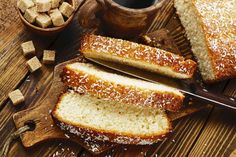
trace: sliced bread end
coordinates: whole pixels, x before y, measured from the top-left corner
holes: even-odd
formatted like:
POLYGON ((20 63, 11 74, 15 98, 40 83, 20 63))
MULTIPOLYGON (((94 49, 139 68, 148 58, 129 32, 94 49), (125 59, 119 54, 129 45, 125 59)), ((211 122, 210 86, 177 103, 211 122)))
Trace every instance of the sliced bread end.
POLYGON ((83 95, 76 93, 66 93, 61 96, 59 101, 52 113, 54 119, 57 124, 61 129, 84 138, 85 139, 92 139, 96 140, 113 142, 121 144, 136 144, 141 145, 152 144, 164 138, 171 130, 171 124, 164 111, 157 109, 153 109, 120 103, 117 103, 113 101, 109 101, 105 102, 100 99, 85 94, 83 95))
POLYGON ((102 99, 111 100, 128 104, 135 104, 141 106, 150 106, 154 108, 159 108, 166 109, 170 111, 178 111, 182 107, 184 96, 179 90, 170 87, 159 83, 152 83, 145 81, 115 74, 106 71, 93 65, 84 63, 75 63, 67 65, 63 70, 62 80, 65 84, 76 91, 80 93, 89 93, 89 94, 102 99))

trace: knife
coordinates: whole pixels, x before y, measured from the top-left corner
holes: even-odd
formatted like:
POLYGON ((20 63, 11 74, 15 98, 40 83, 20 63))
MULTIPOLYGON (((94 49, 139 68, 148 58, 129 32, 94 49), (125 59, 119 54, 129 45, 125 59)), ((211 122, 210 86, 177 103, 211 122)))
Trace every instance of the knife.
POLYGON ((204 88, 197 83, 194 79, 186 80, 182 80, 169 78, 162 76, 159 75, 155 73, 142 70, 134 67, 128 66, 118 63, 111 62, 97 59, 89 58, 85 58, 88 60, 92 62, 107 68, 110 69, 114 70, 122 74, 127 74, 125 75, 131 76, 147 81, 154 83, 162 83, 169 86, 173 87, 177 89, 184 94, 192 98, 197 98, 202 101, 216 105, 222 107, 236 110, 236 99, 232 97, 226 96, 219 94, 213 93, 204 88))

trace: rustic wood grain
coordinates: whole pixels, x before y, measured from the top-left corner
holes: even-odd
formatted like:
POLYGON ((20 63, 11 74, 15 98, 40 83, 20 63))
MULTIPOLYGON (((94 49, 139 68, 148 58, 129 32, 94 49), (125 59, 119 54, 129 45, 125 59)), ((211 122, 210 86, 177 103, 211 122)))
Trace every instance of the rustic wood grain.
MULTIPOLYGON (((42 36, 36 35, 31 32, 25 28, 18 17, 15 7, 16 5, 16 0, 12 0, 8 1, 4 0, 0 2, 0 74, 1 78, 0 85, 0 109, 7 98, 8 93, 17 87, 21 83, 22 79, 26 77, 28 73, 28 70, 25 61, 29 58, 25 58, 22 54, 22 51, 20 45, 24 42, 32 39, 36 48, 36 53, 39 58, 42 56, 42 51, 50 46, 52 42, 56 39, 57 35, 44 37, 42 36)), ((76 0, 76 6, 80 6, 84 2, 81 0, 76 0)))
POLYGON ((148 30, 147 31, 147 32, 151 32, 158 29, 164 28, 169 21, 168 19, 170 19, 174 12, 173 4, 173 0, 167 0, 165 1, 164 1, 163 5, 157 13, 155 18, 153 22, 150 26, 148 30))
MULTIPOLYGON (((43 66, 41 70, 28 76, 19 88, 21 89, 26 98, 25 104, 23 104, 18 108, 14 108, 11 103, 12 102, 7 102, 4 106, 0 113, 0 127, 1 125, 0 132, 0 138, 2 142, 0 144, 1 149, 3 144, 9 136, 15 129, 12 119, 12 114, 17 111, 33 106, 34 106, 35 102, 42 100, 45 97, 46 93, 50 86, 50 82, 52 78, 52 74, 53 66, 46 66, 48 67, 43 66)), ((56 58, 57 58, 57 62, 61 62, 66 60, 70 58, 76 54, 79 44, 79 38, 81 33, 83 32, 78 25, 77 21, 75 18, 73 25, 60 35, 60 39, 56 40, 54 45, 48 48, 52 49, 56 49, 57 53, 56 58), (78 36, 74 35, 77 34, 78 36)), ((49 143, 51 144, 47 144, 47 147, 43 145, 39 146, 38 149, 33 149, 36 156, 48 156, 48 154, 52 154, 57 151, 61 151, 57 144, 53 143, 49 143), (51 145, 51 149, 48 148, 49 145, 51 145)), ((23 147, 19 147, 20 143, 18 142, 13 145, 11 150, 8 156, 12 156, 18 154, 24 156, 34 156, 30 151, 26 151, 23 147)), ((80 147, 79 145, 74 145, 73 143, 72 147, 67 146, 74 152, 79 153, 80 147)), ((70 154, 70 151, 66 151, 67 152, 70 154)))
MULTIPOLYGON (((35 102, 42 100, 45 96, 46 92, 49 88, 52 77, 52 73, 53 67, 43 67, 41 72, 29 75, 29 79, 27 76, 28 73, 24 65, 25 60, 20 54, 19 44, 23 41, 30 39, 36 40, 36 43, 43 48, 54 48, 58 51, 57 56, 57 64, 73 57, 77 53, 79 37, 82 32, 75 19, 71 27, 61 33, 57 40, 41 38, 25 31, 16 14, 12 6, 15 4, 15 0, 3 0, 0 4, 0 93, 0 123, 0 149, 8 136, 16 129, 12 120, 12 113, 34 106, 35 102), (25 104, 15 109, 10 102, 5 103, 7 93, 18 86, 27 98, 25 104), (56 43, 50 46, 52 42, 56 43)), ((219 109, 208 109, 191 116, 186 117, 175 123, 175 129, 173 134, 169 138, 162 142, 151 146, 135 147, 130 146, 124 147, 124 146, 113 149, 99 156, 156 156, 188 156, 228 156, 236 147, 235 123, 232 119, 233 117, 235 121, 235 114, 227 111, 223 111, 219 109), (205 141, 207 144, 205 147, 205 141)), ((47 142, 30 149, 25 149, 22 145, 20 141, 13 143, 11 149, 8 155, 10 157, 34 157, 63 156, 92 156, 90 153, 84 150, 78 145, 66 142, 47 142)), ((167 17, 163 16, 164 13, 158 14, 156 19, 150 30, 166 27, 171 31, 179 47, 184 54, 188 54, 190 50, 189 43, 184 36, 183 28, 179 25, 174 25, 179 22, 174 13, 174 9, 166 6, 164 10, 170 13, 167 17), (165 21, 170 19, 170 22, 165 21)), ((229 83, 225 91, 226 94, 232 95, 236 94, 235 80, 229 83)), ((220 93, 224 86, 224 82, 217 88, 220 93)), ((171 3, 172 0, 168 0, 168 6, 174 6, 171 3)))
MULTIPOLYGON (((40 107, 39 107, 18 113, 15 115, 14 120, 16 124, 17 128, 23 125, 24 121, 31 119, 37 122, 35 131, 23 134, 22 139, 23 144, 27 147, 29 147, 33 145, 38 142, 46 140, 46 139, 65 138, 64 134, 58 130, 58 128, 54 126, 50 116, 48 116, 48 110, 52 109, 52 104, 54 105, 55 104, 57 100, 58 94, 50 92, 57 90, 53 88, 58 88, 58 92, 60 93, 61 89, 60 90, 60 85, 57 85, 57 79, 59 78, 53 78, 56 79, 53 84, 48 94, 46 99, 39 103, 40 105, 41 103, 40 107), (46 112, 43 114, 34 114, 37 112, 46 112), (46 124, 44 121, 44 117, 48 118, 47 119, 46 124), (59 87, 54 87, 57 86, 59 87), (41 105, 44 104, 43 106, 41 105), (25 114, 28 113, 27 115, 25 114)), ((186 115, 199 110, 200 108, 193 107, 193 108, 187 110, 178 114, 172 114, 171 119, 176 119, 181 117, 186 116, 186 115)), ((102 151, 107 148, 100 147, 101 151, 102 151)), ((58 71, 57 69, 56 72, 56 76, 59 76, 58 71)), ((78 142, 81 143, 81 141, 78 142)))
POLYGON ((43 49, 47 48, 56 37, 50 37, 45 38, 33 35, 32 33, 25 31, 25 29, 20 21, 17 17, 18 17, 15 10, 16 0, 4 1, 0 3, 0 9, 1 14, 0 23, 1 28, 0 35, 0 74, 1 78, 0 85, 0 108, 6 100, 8 93, 17 87, 17 86, 27 74, 28 70, 25 63, 26 59, 22 54, 20 46, 22 42, 29 40, 33 40, 36 47, 37 56, 40 57, 43 49), (8 7, 10 9, 4 9, 8 7))
MULTIPOLYGON (((235 111, 225 110, 217 108, 214 108, 213 112, 200 136, 197 141, 190 153, 189 156, 193 156, 193 157, 197 155, 200 156, 229 156, 236 148, 236 113, 235 111)), ((235 97, 236 99, 236 79, 232 79, 229 83, 224 91, 224 94, 235 97)))
MULTIPOLYGON (((14 25, 18 25, 20 23, 20 19, 18 18, 15 8, 16 4, 16 0, 1 0, 0 7, 0 32, 2 33, 6 33, 3 31, 5 31, 10 28, 14 25)), ((18 30, 22 29, 22 27, 19 27, 18 30)), ((14 26, 13 28, 15 28, 14 26)))

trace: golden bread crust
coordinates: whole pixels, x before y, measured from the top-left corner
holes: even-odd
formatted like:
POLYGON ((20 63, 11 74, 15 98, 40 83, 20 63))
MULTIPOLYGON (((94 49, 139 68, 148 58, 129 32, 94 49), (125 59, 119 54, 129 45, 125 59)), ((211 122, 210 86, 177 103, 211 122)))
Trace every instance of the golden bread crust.
POLYGON ((229 78, 236 76, 236 19, 236 5, 235 0, 192 0, 195 10, 200 20, 200 22, 205 34, 205 39, 208 49, 208 53, 210 57, 215 78, 211 80, 205 80, 209 82, 213 82, 229 78))
POLYGON ((177 111, 181 108, 183 103, 184 95, 180 94, 178 95, 173 92, 168 92, 164 91, 164 92, 152 90, 144 90, 136 88, 130 85, 130 86, 119 84, 104 80, 93 75, 88 74, 78 70, 71 69, 67 66, 63 69, 62 80, 67 86, 72 88, 76 91, 80 93, 88 93, 93 96, 104 99, 108 100, 112 100, 129 104, 134 104, 144 106, 148 106, 152 107, 165 109, 171 111, 177 111))
MULTIPOLYGON (((170 69, 176 73, 187 75, 183 78, 191 78, 193 75, 196 69, 196 64, 194 61, 190 60, 185 60, 185 58, 175 54, 156 48, 136 43, 120 39, 116 39, 112 38, 99 36, 95 35, 86 35, 84 36, 83 36, 81 41, 80 52, 84 54, 86 57, 86 53, 96 52, 98 54, 104 54, 123 58, 125 61, 125 59, 135 61, 141 61, 147 64, 170 68, 170 69)), ((175 76, 170 76, 173 77, 177 77, 177 75, 175 76)), ((158 74, 158 71, 154 71, 157 72, 158 74)))
POLYGON ((107 142, 107 141, 116 143, 121 144, 130 144, 143 145, 152 144, 157 142, 165 138, 172 130, 172 128, 170 120, 168 120, 168 126, 166 130, 165 131, 164 129, 162 133, 147 135, 132 135, 132 133, 118 133, 115 131, 111 130, 107 130, 95 128, 78 124, 74 124, 71 122, 64 119, 64 118, 57 114, 58 107, 60 103, 63 98, 64 93, 59 99, 58 103, 57 104, 52 112, 52 116, 54 121, 60 128, 60 129, 76 135, 86 140, 97 140, 105 142, 107 142))

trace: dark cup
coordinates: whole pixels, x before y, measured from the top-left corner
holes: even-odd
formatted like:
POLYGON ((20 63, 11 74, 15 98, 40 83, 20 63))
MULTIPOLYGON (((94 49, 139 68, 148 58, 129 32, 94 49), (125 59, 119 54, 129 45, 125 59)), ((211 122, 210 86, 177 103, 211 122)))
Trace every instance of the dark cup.
POLYGON ((89 28, 98 26, 102 27, 105 32, 106 33, 111 36, 127 38, 136 36, 146 31, 151 24, 154 19, 157 12, 162 5, 163 4, 163 0, 157 2, 153 2, 153 3, 148 0, 145 1, 148 3, 137 3, 132 5, 131 3, 126 4, 120 3, 116 0, 87 0, 79 10, 79 21, 82 27, 89 28))

